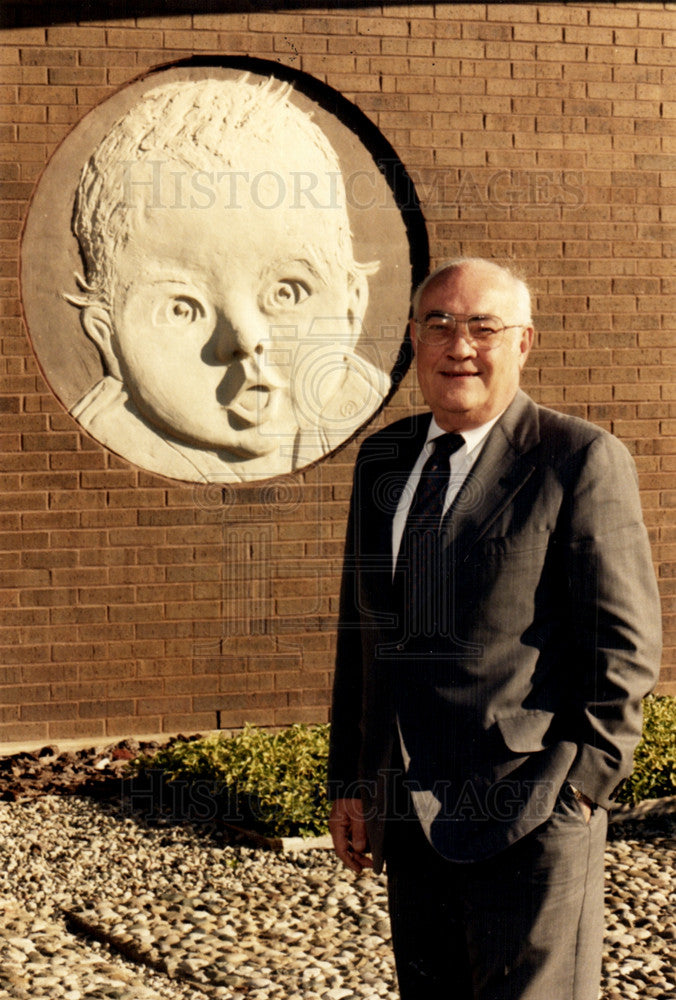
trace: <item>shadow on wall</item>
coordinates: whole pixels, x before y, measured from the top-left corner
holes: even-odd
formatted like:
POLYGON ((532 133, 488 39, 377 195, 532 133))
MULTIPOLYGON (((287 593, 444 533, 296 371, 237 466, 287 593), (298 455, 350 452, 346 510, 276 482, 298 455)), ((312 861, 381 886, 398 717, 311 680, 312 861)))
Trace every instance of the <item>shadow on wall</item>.
MULTIPOLYGON (((164 0, 159 11, 157 0, 136 0, 132 3, 122 0, 101 0, 95 3, 90 0, 34 0, 30 5, 21 0, 9 0, 0 12, 0 27, 24 27, 56 24, 66 22, 78 22, 122 19, 130 17, 150 17, 192 14, 245 13, 282 13, 286 11, 309 9, 317 10, 316 0, 164 0)), ((372 6, 370 0, 341 0, 340 9, 356 9, 372 6)), ((408 6, 408 0, 385 0, 383 6, 408 6)))

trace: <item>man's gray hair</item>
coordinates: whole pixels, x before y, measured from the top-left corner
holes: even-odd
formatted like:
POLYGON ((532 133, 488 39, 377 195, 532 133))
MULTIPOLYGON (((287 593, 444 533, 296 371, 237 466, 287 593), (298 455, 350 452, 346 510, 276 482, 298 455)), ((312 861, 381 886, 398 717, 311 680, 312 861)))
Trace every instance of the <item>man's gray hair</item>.
POLYGON ((444 262, 427 275, 415 290, 412 300, 412 317, 417 320, 421 300, 426 288, 442 274, 449 273, 474 265, 490 266, 500 273, 502 277, 513 284, 518 303, 518 309, 521 316, 521 322, 529 326, 532 322, 531 294, 527 283, 509 267, 485 258, 459 257, 444 262))

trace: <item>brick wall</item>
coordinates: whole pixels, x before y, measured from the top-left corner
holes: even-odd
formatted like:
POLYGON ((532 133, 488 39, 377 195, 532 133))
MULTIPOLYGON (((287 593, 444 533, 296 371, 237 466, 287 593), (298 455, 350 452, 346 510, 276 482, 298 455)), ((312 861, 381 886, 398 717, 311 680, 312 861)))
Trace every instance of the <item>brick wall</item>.
MULTIPOLYGON (((676 18, 672 4, 473 4, 351 5, 261 13, 199 14, 31 27, 4 31, 0 51, 3 202, 0 235, 3 331, 1 352, 2 569, 5 587, 1 613, 0 742, 95 737, 212 728, 219 708, 223 727, 327 720, 338 583, 350 478, 357 442, 311 470, 276 484, 222 489, 178 484, 138 471, 86 437, 55 399, 40 374, 23 328, 17 288, 17 259, 21 226, 36 179, 57 144, 91 107, 147 68, 198 53, 261 56, 310 73, 350 98, 379 126, 415 179, 428 224, 433 262, 458 253, 515 259, 536 291, 538 342, 526 373, 526 388, 539 401, 606 426, 626 442, 636 458, 664 603, 666 643, 661 690, 676 692, 673 646, 676 603, 676 408, 673 249, 676 90, 673 65, 676 18)), ((376 424, 390 421, 421 403, 411 374, 376 424)))

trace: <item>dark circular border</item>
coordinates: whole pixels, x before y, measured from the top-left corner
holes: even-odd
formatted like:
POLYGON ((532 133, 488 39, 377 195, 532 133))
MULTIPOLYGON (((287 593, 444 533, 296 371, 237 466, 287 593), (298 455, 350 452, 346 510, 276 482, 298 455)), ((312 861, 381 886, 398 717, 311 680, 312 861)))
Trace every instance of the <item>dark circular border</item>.
MULTIPOLYGON (((20 280, 24 317, 36 359, 49 386, 67 410, 84 394, 75 390, 68 392, 67 379, 58 377, 59 368, 67 372, 77 388, 91 387, 102 374, 97 350, 85 338, 72 307, 65 304, 61 295, 67 288, 48 287, 39 291, 38 305, 29 300, 51 266, 58 272, 60 266, 44 259, 50 255, 50 240, 59 259, 58 244, 69 240, 69 258, 76 244, 73 234, 63 232, 66 207, 72 211, 68 184, 62 194, 59 220, 50 218, 48 202, 40 194, 42 181, 60 158, 58 169, 68 176, 72 188, 87 157, 69 163, 63 148, 69 144, 90 153, 105 130, 133 103, 132 95, 125 104, 124 95, 133 87, 140 94, 155 85, 169 70, 189 77, 191 69, 201 74, 210 70, 247 73, 291 84, 300 104, 306 99, 329 116, 317 122, 337 146, 327 126, 333 118, 354 137, 373 162, 394 203, 407 240, 411 290, 415 288, 429 270, 429 246, 425 222, 413 181, 390 143, 365 113, 339 92, 305 72, 268 60, 243 56, 199 55, 163 64, 126 82, 90 111, 76 124, 52 154, 34 189, 22 235, 20 280), (100 126, 101 108, 121 108, 109 114, 110 125, 100 126), (37 259, 35 229, 49 245, 42 247, 41 259, 37 259), (69 329, 78 327, 78 334, 70 339, 69 329), (54 320, 44 320, 44 313, 54 316, 54 320)), ((362 424, 369 424, 393 395, 411 363, 412 353, 405 321, 407 317, 401 316, 396 349, 390 343, 391 389, 379 407, 362 424)), ((387 298, 382 288, 373 297, 365 320, 367 346, 370 328, 376 328, 374 302, 387 298)), ((359 260, 360 226, 354 224, 357 212, 348 208, 355 233, 355 246, 359 260)), ((353 433, 330 452, 335 454, 353 438, 353 433)), ((367 212, 356 219, 364 230, 367 212)), ((346 153, 336 148, 342 163, 346 153)))

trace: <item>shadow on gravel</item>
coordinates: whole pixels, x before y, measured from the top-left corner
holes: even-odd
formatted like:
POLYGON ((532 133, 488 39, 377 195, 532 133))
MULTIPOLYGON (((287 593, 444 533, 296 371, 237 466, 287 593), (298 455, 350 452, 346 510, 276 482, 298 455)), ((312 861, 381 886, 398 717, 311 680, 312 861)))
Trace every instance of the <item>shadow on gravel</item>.
MULTIPOLYGON (((200 739, 200 734, 187 737, 181 735, 164 743, 125 739, 101 749, 89 748, 76 751, 60 751, 57 746, 49 745, 35 751, 22 751, 0 759, 0 801, 14 801, 49 794, 86 796, 106 803, 123 817, 131 819, 141 826, 158 827, 188 824, 201 834, 232 843, 246 837, 248 832, 265 833, 257 811, 255 798, 239 796, 235 790, 208 780, 168 779, 160 769, 150 769, 134 774, 130 772, 129 763, 141 754, 150 756, 158 749, 177 740, 185 742, 200 739)), ((676 821, 676 796, 640 803, 635 809, 622 807, 610 813, 608 841, 672 835, 676 821)))
POLYGON ((210 836, 220 843, 251 843, 252 839, 261 846, 266 846, 264 825, 260 820, 255 796, 240 796, 236 790, 210 780, 168 779, 161 769, 148 768, 137 773, 130 770, 130 762, 140 755, 151 756, 158 748, 179 740, 184 742, 200 739, 199 734, 190 737, 178 736, 162 744, 126 739, 101 749, 89 748, 76 751, 61 751, 57 746, 49 745, 35 751, 22 751, 0 759, 0 801, 26 801, 42 795, 84 796, 104 803, 123 819, 131 819, 141 827, 154 828, 188 825, 201 836, 210 836))
POLYGON ((676 848, 676 808, 672 812, 654 815, 647 815, 643 817, 609 824, 607 839, 609 843, 636 839, 648 840, 654 837, 674 837, 674 844, 676 848))

